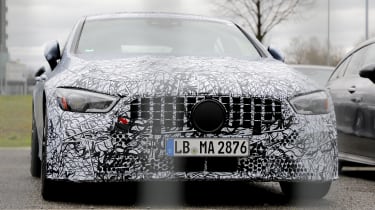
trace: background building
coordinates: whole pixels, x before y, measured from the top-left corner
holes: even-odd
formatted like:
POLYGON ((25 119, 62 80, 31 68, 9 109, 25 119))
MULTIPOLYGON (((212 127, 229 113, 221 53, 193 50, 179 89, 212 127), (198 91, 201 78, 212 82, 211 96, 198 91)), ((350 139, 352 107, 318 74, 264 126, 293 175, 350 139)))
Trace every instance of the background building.
POLYGON ((8 94, 26 94, 28 93, 27 80, 27 73, 26 75, 27 69, 27 65, 23 64, 18 61, 7 61, 6 66, 5 71, 6 69, 5 78, 5 82, 3 90, 3 93, 8 94))

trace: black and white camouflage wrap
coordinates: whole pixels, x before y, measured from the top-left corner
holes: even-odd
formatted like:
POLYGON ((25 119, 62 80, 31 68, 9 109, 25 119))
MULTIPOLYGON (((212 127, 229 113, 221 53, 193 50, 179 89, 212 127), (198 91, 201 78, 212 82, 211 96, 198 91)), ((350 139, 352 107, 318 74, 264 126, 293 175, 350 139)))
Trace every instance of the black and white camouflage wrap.
POLYGON ((47 101, 48 125, 48 134, 46 146, 47 178, 56 180, 87 181, 167 180, 234 180, 279 181, 291 180, 298 181, 329 181, 338 178, 336 133, 335 118, 333 110, 328 114, 318 115, 306 115, 296 114, 288 101, 298 95, 314 92, 319 89, 314 83, 282 63, 269 59, 262 59, 255 61, 231 58, 173 57, 156 57, 142 56, 108 60, 85 60, 74 57, 63 60, 54 72, 54 76, 46 82, 45 89, 47 101), (155 135, 146 130, 148 121, 139 121, 131 130, 126 132, 116 127, 116 121, 119 116, 129 116, 130 102, 138 97, 191 96, 213 96, 220 95, 229 96, 269 98, 280 100, 282 104, 282 121, 264 130, 258 135, 253 135, 250 129, 239 129, 231 132, 225 126, 219 134, 201 134, 197 131, 183 132, 171 132, 155 135), (166 155, 165 142, 168 137, 195 137, 208 137, 247 138, 250 146, 250 156, 236 159, 236 171, 201 171, 181 172, 174 169, 174 158, 166 155), (117 96, 121 98, 109 113, 74 113, 61 110, 56 101, 56 87, 77 88, 117 96))

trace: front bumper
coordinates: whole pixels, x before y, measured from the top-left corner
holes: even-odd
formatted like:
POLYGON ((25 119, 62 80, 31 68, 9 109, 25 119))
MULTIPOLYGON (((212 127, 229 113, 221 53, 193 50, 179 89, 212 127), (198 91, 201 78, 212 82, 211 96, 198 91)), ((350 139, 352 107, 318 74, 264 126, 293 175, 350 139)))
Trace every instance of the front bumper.
MULTIPOLYGON (((252 135, 245 130, 218 135, 214 137, 239 138, 249 139, 250 155, 246 157, 231 159, 229 168, 226 172, 224 159, 214 160, 207 158, 201 158, 195 163, 196 167, 192 171, 187 167, 181 170, 176 167, 177 160, 166 155, 165 140, 171 137, 185 137, 191 134, 179 132, 155 135, 144 131, 145 127, 140 124, 135 129, 139 132, 127 132, 115 126, 117 118, 129 112, 130 107, 128 98, 124 98, 108 113, 81 113, 63 112, 58 106, 55 100, 50 100, 48 106, 49 125, 46 146, 47 178, 57 180, 100 182, 111 181, 151 180, 241 180, 264 181, 330 181, 338 178, 338 156, 336 138, 335 118, 334 113, 323 115, 296 115, 288 103, 283 103, 283 126, 276 125, 258 135, 252 135), (224 168, 209 166, 219 161, 223 161, 224 168)), ((213 134, 206 134, 208 138, 213 134)))

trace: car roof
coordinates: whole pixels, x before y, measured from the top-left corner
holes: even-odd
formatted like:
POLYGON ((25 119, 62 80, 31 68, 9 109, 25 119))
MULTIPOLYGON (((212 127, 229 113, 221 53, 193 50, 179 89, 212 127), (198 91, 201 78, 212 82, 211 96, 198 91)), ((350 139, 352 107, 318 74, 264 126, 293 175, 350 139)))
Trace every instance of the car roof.
POLYGON ((217 18, 208 17, 204 16, 188 14, 175 13, 163 12, 118 12, 120 13, 115 13, 99 14, 86 16, 85 19, 89 21, 92 20, 116 19, 119 18, 164 18, 179 19, 198 20, 215 22, 227 24, 234 24, 234 23, 230 21, 217 18))
POLYGON ((355 47, 347 53, 345 55, 336 66, 336 68, 342 64, 340 63, 343 63, 347 58, 360 49, 368 45, 373 44, 375 43, 375 37, 370 39, 369 39, 363 42, 362 42, 355 47))
POLYGON ((361 48, 368 45, 375 43, 375 38, 372 38, 367 40, 363 42, 362 42, 359 44, 352 50, 348 53, 348 55, 351 54, 361 48))

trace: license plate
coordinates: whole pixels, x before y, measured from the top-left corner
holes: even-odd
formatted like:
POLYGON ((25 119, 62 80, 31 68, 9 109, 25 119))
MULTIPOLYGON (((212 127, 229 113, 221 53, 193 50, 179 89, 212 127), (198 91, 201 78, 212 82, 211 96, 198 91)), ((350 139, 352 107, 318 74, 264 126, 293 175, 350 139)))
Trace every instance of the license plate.
POLYGON ((166 152, 168 156, 195 156, 220 157, 225 156, 238 157, 249 156, 249 141, 246 139, 225 139, 219 138, 213 139, 191 138, 169 138, 166 143, 166 152))

